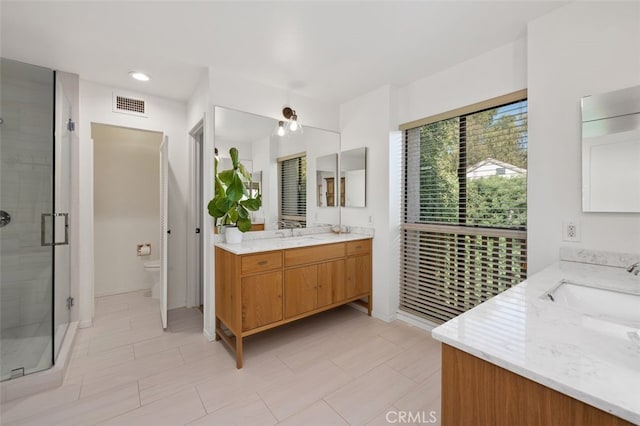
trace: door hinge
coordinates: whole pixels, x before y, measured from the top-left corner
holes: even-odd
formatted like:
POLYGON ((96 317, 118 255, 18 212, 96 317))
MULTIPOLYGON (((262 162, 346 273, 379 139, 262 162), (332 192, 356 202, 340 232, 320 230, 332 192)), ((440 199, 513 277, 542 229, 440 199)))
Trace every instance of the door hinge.
POLYGON ((198 234, 202 231, 201 230, 200 228, 196 228, 195 231, 196 234, 198 234))
POLYGON ((75 130, 75 124, 70 117, 67 123, 67 130, 71 132, 74 132, 75 130))
POLYGON ((66 301, 67 309, 69 309, 70 310, 73 305, 74 307, 74 298, 72 297, 68 297, 66 301))

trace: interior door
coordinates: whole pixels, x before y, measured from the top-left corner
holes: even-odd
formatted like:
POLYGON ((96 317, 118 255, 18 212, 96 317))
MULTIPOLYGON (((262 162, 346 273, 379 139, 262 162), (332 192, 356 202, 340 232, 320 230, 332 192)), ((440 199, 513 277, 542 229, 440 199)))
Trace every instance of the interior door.
POLYGON ((160 236, 160 265, 161 281, 160 306, 163 328, 167 329, 167 291, 168 283, 167 279, 168 265, 168 172, 168 137, 165 135, 160 146, 160 236))

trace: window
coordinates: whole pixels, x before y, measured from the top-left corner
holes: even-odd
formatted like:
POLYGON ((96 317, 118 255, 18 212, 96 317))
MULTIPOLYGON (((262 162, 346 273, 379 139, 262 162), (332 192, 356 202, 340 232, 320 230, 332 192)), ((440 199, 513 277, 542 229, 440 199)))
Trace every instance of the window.
POLYGON ((278 178, 279 198, 279 216, 280 226, 283 227, 286 222, 287 227, 296 226, 305 226, 306 222, 306 198, 307 194, 306 187, 306 154, 302 153, 287 157, 278 159, 278 167, 279 173, 278 178))
POLYGON ((525 91, 498 98, 434 118, 404 125, 403 211, 400 294, 400 309, 439 323, 450 319, 520 282, 526 277, 527 100, 525 91))

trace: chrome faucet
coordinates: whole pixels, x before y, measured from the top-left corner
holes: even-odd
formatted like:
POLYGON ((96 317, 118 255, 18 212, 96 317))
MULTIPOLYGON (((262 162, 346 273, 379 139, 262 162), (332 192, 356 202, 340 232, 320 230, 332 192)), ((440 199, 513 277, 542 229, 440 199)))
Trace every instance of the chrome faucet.
POLYGON ((627 272, 632 273, 636 276, 638 276, 640 273, 640 262, 637 262, 631 265, 627 268, 627 272))

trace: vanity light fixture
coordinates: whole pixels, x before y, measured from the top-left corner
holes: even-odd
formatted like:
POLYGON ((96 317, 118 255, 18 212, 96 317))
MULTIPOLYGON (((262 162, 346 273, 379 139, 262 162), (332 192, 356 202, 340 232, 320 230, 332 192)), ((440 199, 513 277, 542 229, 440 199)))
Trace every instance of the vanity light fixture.
POLYGON ((150 78, 147 74, 137 71, 130 71, 129 74, 132 78, 136 79, 136 80, 145 82, 150 80, 150 78))
POLYGON ((288 129, 289 133, 294 134, 302 134, 303 132, 302 125, 298 121, 298 116, 295 110, 289 107, 285 107, 282 112, 283 116, 288 120, 288 129))
POLYGON ((274 132, 274 135, 282 136, 288 136, 292 134, 297 135, 303 134, 303 129, 301 124, 299 123, 298 118, 296 111, 289 107, 283 107, 282 114, 286 121, 279 121, 277 127, 274 132))

